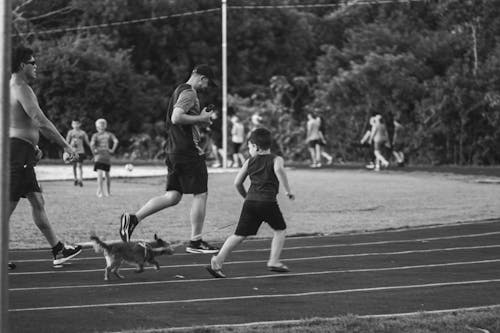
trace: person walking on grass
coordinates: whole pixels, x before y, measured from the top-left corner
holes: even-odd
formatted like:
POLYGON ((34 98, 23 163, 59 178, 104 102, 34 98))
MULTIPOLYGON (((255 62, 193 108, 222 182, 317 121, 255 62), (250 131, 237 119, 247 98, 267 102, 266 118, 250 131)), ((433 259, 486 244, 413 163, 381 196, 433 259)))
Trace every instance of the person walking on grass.
POLYGON ((306 126, 306 142, 311 158, 311 167, 316 168, 321 167, 321 157, 320 153, 321 145, 320 147, 321 139, 321 134, 320 130, 321 120, 312 112, 307 113, 308 120, 306 126))
POLYGON ((270 132, 264 128, 258 128, 251 132, 248 144, 251 157, 243 164, 236 177, 234 183, 239 194, 245 199, 241 212, 238 224, 233 235, 229 236, 216 256, 212 256, 210 264, 206 268, 211 275, 216 278, 225 278, 226 276, 222 270, 223 265, 228 255, 249 236, 255 235, 263 222, 267 222, 273 230, 274 234, 271 245, 271 251, 267 266, 268 270, 276 272, 288 272, 289 268, 280 261, 280 256, 284 245, 286 232, 286 224, 276 199, 280 183, 284 186, 286 196, 291 200, 295 198, 290 188, 284 166, 284 161, 282 157, 272 154, 270 148, 272 140, 270 132), (248 176, 251 182, 248 193, 245 189, 244 182, 248 176))
POLYGON ((77 120, 73 120, 71 124, 72 130, 68 131, 66 139, 75 150, 78 155, 78 158, 72 162, 73 173, 74 177, 74 185, 82 187, 83 185, 83 161, 86 159, 84 145, 85 143, 90 149, 90 144, 87 133, 81 129, 81 123, 77 120))
POLYGON ((193 200, 190 213, 191 225, 191 238, 185 252, 192 253, 216 253, 219 249, 202 240, 202 231, 205 218, 208 193, 207 185, 208 181, 208 176, 204 153, 199 144, 200 140, 200 133, 199 126, 205 126, 210 124, 213 111, 208 111, 204 107, 200 112, 200 105, 197 93, 206 89, 210 86, 215 86, 213 73, 210 67, 206 65, 198 65, 193 70, 187 82, 178 86, 171 96, 168 107, 166 121, 167 127, 166 164, 168 172, 167 178, 166 193, 151 199, 134 214, 124 213, 120 219, 120 236, 123 241, 128 242, 136 226, 147 217, 166 208, 177 205, 181 200, 184 194, 193 194, 193 200))
POLYGON ((231 137, 233 152, 233 162, 232 166, 236 168, 243 164, 245 160, 243 155, 241 152, 241 148, 245 140, 245 129, 243 124, 240 119, 236 114, 231 117, 232 128, 231 129, 231 137))
POLYGON ((379 171, 381 166, 384 167, 388 167, 389 163, 386 159, 383 154, 385 147, 390 147, 390 144, 387 130, 384 119, 381 115, 377 115, 375 119, 376 119, 375 124, 371 132, 369 142, 372 143, 373 141, 374 148, 375 162, 375 166, 374 170, 379 171))
MULTIPOLYGON (((49 119, 45 116, 38 103, 37 97, 29 84, 37 78, 37 66, 33 50, 20 46, 13 51, 12 58, 12 74, 10 82, 10 124, 9 128, 10 148, 10 205, 9 220, 21 198, 27 198, 31 206, 33 221, 45 237, 52 249, 53 265, 58 266, 82 252, 81 246, 73 246, 65 243, 57 236, 50 223, 45 208, 45 201, 38 183, 34 167, 43 155, 37 145, 41 134, 48 139, 56 143, 66 151, 72 160, 78 158, 75 150, 64 138, 49 119)), ((15 264, 9 262, 9 269, 15 268, 15 264)))
POLYGON ((107 197, 111 195, 111 180, 110 176, 111 160, 111 155, 115 152, 119 142, 114 134, 106 130, 107 126, 107 121, 101 117, 100 119, 96 120, 95 124, 97 132, 92 135, 90 146, 94 155, 94 169, 97 173, 97 190, 96 195, 99 197, 107 197), (104 179, 107 185, 104 188, 104 179), (110 147, 110 142, 113 145, 110 147))

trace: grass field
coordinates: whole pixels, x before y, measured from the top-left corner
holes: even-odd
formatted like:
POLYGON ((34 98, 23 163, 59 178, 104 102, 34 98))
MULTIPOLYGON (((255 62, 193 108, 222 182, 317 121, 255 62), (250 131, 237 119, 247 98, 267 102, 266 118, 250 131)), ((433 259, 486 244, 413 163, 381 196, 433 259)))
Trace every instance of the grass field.
MULTIPOLYGON (((500 217, 500 206, 498 200, 500 189, 499 185, 477 182, 488 176, 421 172, 407 172, 389 171, 378 173, 362 170, 326 169, 316 170, 293 169, 287 172, 297 199, 292 203, 280 195, 280 204, 288 224, 288 234, 332 233, 404 227, 500 217)), ((73 186, 72 181, 53 181, 41 182, 44 193, 49 218, 60 237, 69 242, 87 242, 91 230, 108 240, 118 238, 118 220, 123 211, 133 212, 142 206, 150 197, 164 194, 165 181, 162 177, 144 178, 112 179, 112 197, 99 199, 95 195, 95 181, 87 181, 83 188, 73 186)), ((209 196, 204 238, 214 241, 222 241, 231 233, 238 218, 242 202, 233 185, 234 173, 209 175, 209 196)), ((138 238, 151 238, 155 232, 171 241, 186 241, 190 234, 189 215, 191 196, 187 195, 179 205, 170 208, 148 218, 136 230, 134 236, 138 238)), ((10 229, 10 248, 28 248, 48 246, 32 221, 28 201, 22 200, 11 218, 10 229)), ((270 230, 263 226, 257 237, 266 237, 270 235, 270 230)))

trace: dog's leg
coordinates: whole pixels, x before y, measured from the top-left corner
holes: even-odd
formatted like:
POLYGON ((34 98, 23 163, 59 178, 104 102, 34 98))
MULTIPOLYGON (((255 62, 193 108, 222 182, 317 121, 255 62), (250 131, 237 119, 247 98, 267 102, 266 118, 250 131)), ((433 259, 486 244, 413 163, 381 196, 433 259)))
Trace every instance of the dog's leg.
POLYGON ((111 271, 112 267, 110 266, 106 266, 105 269, 104 280, 107 281, 109 280, 109 274, 111 271))
POLYGON ((115 265, 113 271, 114 275, 120 279, 124 279, 124 276, 123 276, 119 274, 119 270, 121 265, 121 262, 120 262, 116 264, 115 265))
POLYGON ((136 268, 135 273, 142 273, 144 270, 144 265, 142 264, 137 264, 137 270, 136 268))
POLYGON ((160 266, 158 262, 153 258, 148 261, 148 262, 153 265, 154 265, 156 270, 159 270, 160 268, 160 266))

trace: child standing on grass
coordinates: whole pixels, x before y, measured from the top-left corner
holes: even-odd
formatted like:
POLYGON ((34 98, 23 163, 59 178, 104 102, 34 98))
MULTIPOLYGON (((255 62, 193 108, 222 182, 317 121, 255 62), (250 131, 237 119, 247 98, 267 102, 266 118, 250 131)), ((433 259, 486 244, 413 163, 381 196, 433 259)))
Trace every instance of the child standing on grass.
POLYGON ((289 272, 289 268, 280 262, 280 255, 284 245, 286 225, 276 199, 280 183, 283 184, 287 196, 290 200, 294 200, 294 196, 291 192, 284 168, 284 161, 282 157, 272 154, 270 148, 272 140, 270 132, 264 128, 257 128, 251 133, 248 144, 251 157, 245 161, 236 178, 234 183, 241 196, 245 199, 238 224, 235 233, 228 238, 217 255, 212 257, 210 265, 206 267, 210 274, 217 278, 226 278, 221 268, 224 262, 233 249, 245 240, 248 236, 255 235, 263 221, 267 222, 274 231, 270 255, 267 265, 268 270, 278 272, 289 272), (250 187, 247 193, 243 184, 248 176, 251 182, 250 187))
POLYGON ((81 129, 81 123, 77 120, 73 120, 71 124, 72 130, 68 131, 66 140, 75 150, 79 157, 72 162, 74 178, 74 185, 82 187, 83 185, 83 170, 82 166, 85 159, 85 153, 84 144, 90 147, 90 144, 87 133, 81 129))
POLYGON ((111 161, 111 156, 115 151, 118 145, 119 141, 113 133, 106 131, 107 123, 106 119, 100 118, 95 122, 96 128, 98 132, 92 135, 90 146, 94 155, 94 169, 97 173, 97 191, 96 195, 99 197, 111 195, 110 187, 111 185, 110 173, 111 161), (103 187, 104 177, 106 180, 106 188, 103 187), (112 141, 112 146, 110 149, 110 144, 112 141))

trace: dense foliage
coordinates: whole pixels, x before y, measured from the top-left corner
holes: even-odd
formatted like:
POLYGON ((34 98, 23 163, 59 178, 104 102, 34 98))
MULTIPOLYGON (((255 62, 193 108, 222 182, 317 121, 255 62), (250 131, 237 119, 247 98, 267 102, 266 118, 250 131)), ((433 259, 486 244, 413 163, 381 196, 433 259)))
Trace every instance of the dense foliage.
MULTIPOLYGON (((412 1, 377 4, 363 4, 364 0, 278 0, 228 0, 228 85, 230 109, 242 116, 248 125, 251 114, 259 111, 273 130, 282 151, 288 159, 305 159, 304 126, 307 110, 319 109, 326 121, 330 152, 345 160, 358 160, 363 152, 356 145, 367 126, 369 116, 374 113, 393 114, 401 120, 407 132, 406 148, 413 161, 425 163, 490 164, 500 163, 500 2, 492 0, 466 0, 412 1), (324 7, 295 7, 277 8, 278 5, 301 5, 306 4, 332 4, 324 7)), ((194 64, 203 62, 213 66, 217 75, 221 76, 221 4, 219 0, 14 0, 13 16, 14 44, 24 43, 33 46, 38 52, 40 77, 37 85, 41 106, 64 133, 69 128, 71 118, 81 118, 86 130, 92 132, 94 119, 105 117, 122 142, 121 152, 144 158, 158 156, 165 104, 176 84, 185 81, 194 64), (78 30, 42 33, 47 30, 80 27, 168 15, 163 19, 78 30)), ((200 97, 203 104, 214 103, 220 106, 222 98, 219 90, 200 97)))

